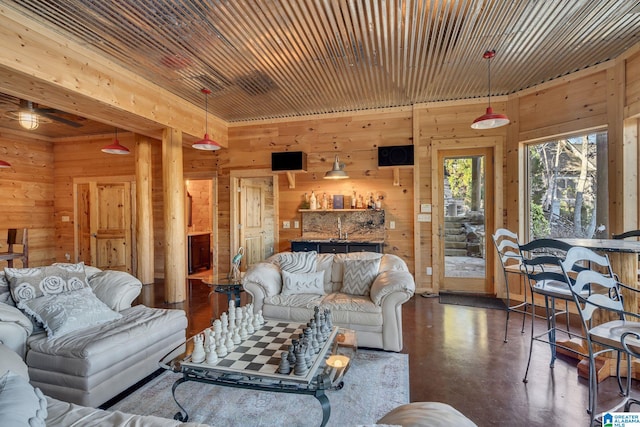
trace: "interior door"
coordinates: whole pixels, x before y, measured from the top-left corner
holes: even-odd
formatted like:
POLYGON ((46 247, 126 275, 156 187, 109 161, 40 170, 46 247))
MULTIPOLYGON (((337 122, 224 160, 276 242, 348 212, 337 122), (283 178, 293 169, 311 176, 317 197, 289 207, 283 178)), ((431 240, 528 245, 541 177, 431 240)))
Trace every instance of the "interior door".
POLYGON ((455 150, 438 150, 437 176, 438 184, 438 223, 433 225, 437 228, 438 250, 434 251, 434 262, 443 267, 438 269, 437 281, 440 290, 466 293, 493 294, 494 290, 487 265, 487 254, 490 249, 487 237, 488 224, 493 224, 494 177, 493 168, 493 150, 489 148, 467 148, 455 150))
POLYGON ((131 224, 132 213, 131 206, 131 186, 129 182, 108 183, 90 182, 89 187, 89 222, 91 241, 90 245, 91 251, 91 259, 90 264, 101 269, 109 269, 125 271, 132 273, 132 256, 131 249, 132 245, 131 224))
POLYGON ((244 267, 263 260, 265 256, 265 185, 262 179, 249 178, 240 180, 240 216, 241 220, 240 231, 240 240, 241 244, 244 248, 244 254, 243 261, 244 267))

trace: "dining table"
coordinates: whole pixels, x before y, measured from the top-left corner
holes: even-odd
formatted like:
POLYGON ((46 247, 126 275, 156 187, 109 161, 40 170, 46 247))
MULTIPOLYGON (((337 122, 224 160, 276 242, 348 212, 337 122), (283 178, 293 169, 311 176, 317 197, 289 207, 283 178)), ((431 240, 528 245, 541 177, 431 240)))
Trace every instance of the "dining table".
MULTIPOLYGON (((563 241, 573 246, 585 247, 608 256, 613 271, 618 277, 619 282, 634 288, 638 288, 638 272, 640 249, 640 241, 634 240, 586 238, 561 238, 557 240, 563 241)), ((607 360, 602 358, 598 368, 598 377, 600 381, 608 376, 616 374, 616 364, 611 362, 611 357, 607 360)), ((636 294, 624 294, 624 307, 626 311, 638 313, 638 299, 636 294)), ((584 359, 578 364, 578 371, 581 376, 588 375, 588 360, 584 359)), ((640 374, 640 364, 633 362, 634 378, 640 374)), ((613 319, 597 318, 594 314, 594 322, 603 322, 613 319)))

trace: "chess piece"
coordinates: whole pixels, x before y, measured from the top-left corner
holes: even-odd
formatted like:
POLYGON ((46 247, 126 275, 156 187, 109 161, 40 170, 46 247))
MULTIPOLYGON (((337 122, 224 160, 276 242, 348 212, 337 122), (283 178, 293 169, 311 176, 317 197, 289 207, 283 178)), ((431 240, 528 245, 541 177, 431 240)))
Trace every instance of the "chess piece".
POLYGON ((232 337, 234 345, 238 345, 242 342, 242 338, 241 338, 239 329, 238 328, 234 328, 233 331, 233 335, 232 337))
POLYGON ((294 374, 297 375, 305 375, 308 370, 305 355, 304 357, 302 346, 298 346, 295 351, 295 355, 294 374))
POLYGON ((204 346, 204 338, 203 334, 199 334, 194 337, 194 348, 191 359, 193 363, 200 363, 204 361, 206 357, 204 346))
POLYGON ((235 348, 234 342, 230 333, 228 333, 226 334, 225 345, 229 351, 233 350, 233 348, 235 348))
POLYGON ((278 372, 285 375, 290 373, 291 369, 291 367, 288 358, 288 352, 284 350, 281 354, 281 360, 279 365, 278 372))
POLYGON ((253 326, 254 330, 259 330, 261 327, 260 319, 259 318, 259 314, 255 314, 253 317, 253 326))
POLYGON ((228 353, 228 352, 227 348, 222 340, 221 339, 217 345, 217 356, 221 358, 226 356, 228 353))
POLYGON ((208 348, 208 351, 206 357, 205 363, 210 364, 214 364, 218 362, 218 359, 216 349, 215 342, 212 342, 208 348))
POLYGON ((297 347, 293 344, 290 344, 288 350, 288 359, 290 363, 290 364, 294 364, 296 360, 295 353, 295 347, 297 347))
POLYGON ((264 325, 265 324, 265 320, 263 316, 263 312, 261 308, 258 312, 259 322, 260 320, 260 325, 264 325))

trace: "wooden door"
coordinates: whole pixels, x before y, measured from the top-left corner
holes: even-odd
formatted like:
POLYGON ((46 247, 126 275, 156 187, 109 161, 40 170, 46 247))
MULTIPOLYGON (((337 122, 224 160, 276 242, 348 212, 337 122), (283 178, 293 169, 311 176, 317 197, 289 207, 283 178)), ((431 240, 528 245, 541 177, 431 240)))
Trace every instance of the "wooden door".
POLYGON ((83 209, 78 211, 78 233, 79 260, 99 268, 126 271, 132 274, 132 235, 131 220, 132 216, 131 195, 131 186, 130 182, 105 183, 92 181, 78 186, 76 206, 83 209), (90 260, 86 259, 86 253, 81 250, 90 246, 90 260), (88 236, 89 244, 86 243, 87 236, 86 231, 87 227, 89 231, 88 236))
POLYGON ((239 205, 241 222, 239 227, 241 244, 244 248, 244 254, 243 263, 245 267, 255 263, 261 261, 265 258, 265 190, 261 180, 257 179, 240 179, 240 201, 239 205))
POLYGON ((439 289, 445 291, 469 293, 491 294, 495 292, 492 282, 491 265, 492 253, 487 231, 493 223, 494 178, 493 167, 493 151, 489 148, 466 148, 462 150, 437 150, 437 168, 436 173, 438 185, 437 220, 433 225, 437 235, 438 246, 434 253, 434 262, 443 267, 438 269, 437 281, 439 289))

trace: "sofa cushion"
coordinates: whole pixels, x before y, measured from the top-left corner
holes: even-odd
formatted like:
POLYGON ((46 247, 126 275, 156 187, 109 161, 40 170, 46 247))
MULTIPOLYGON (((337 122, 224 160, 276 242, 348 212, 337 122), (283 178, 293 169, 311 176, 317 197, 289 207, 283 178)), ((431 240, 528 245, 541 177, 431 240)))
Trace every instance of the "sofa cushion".
POLYGON ((45 295, 49 295, 62 293, 89 287, 84 268, 84 262, 76 264, 63 264, 32 268, 5 268, 5 274, 8 280, 13 299, 17 302, 32 299, 45 295))
POLYGON ((6 371, 0 378, 0 419, 4 425, 11 426, 46 426, 45 422, 47 415, 47 400, 38 388, 34 388, 24 377, 11 371, 6 371))
POLYGON ((317 268, 317 252, 313 251, 309 252, 285 252, 277 254, 275 260, 281 269, 293 273, 307 273, 316 272, 317 268))
POLYGON ((1 375, 9 371, 11 371, 16 374, 20 375, 28 381, 29 379, 28 368, 26 364, 18 354, 10 348, 4 344, 0 343, 0 375, 1 375))
POLYGON ((104 270, 94 274, 88 279, 88 283, 95 294, 98 298, 113 310, 118 312, 130 307, 132 303, 142 290, 142 284, 140 280, 127 272, 114 270, 104 270))
POLYGON ((353 295, 369 295, 371 285, 378 274, 380 259, 358 260, 352 260, 348 259, 344 261, 342 287, 341 292, 353 295))
POLYGON ((291 273, 285 270, 282 271, 283 281, 282 295, 303 294, 315 294, 324 295, 324 272, 320 271, 311 273, 291 273))
POLYGON ((379 253, 367 252, 355 252, 351 253, 335 254, 333 256, 333 261, 331 281, 338 283, 342 283, 344 274, 344 262, 347 260, 363 260, 380 259, 387 256, 379 253))

